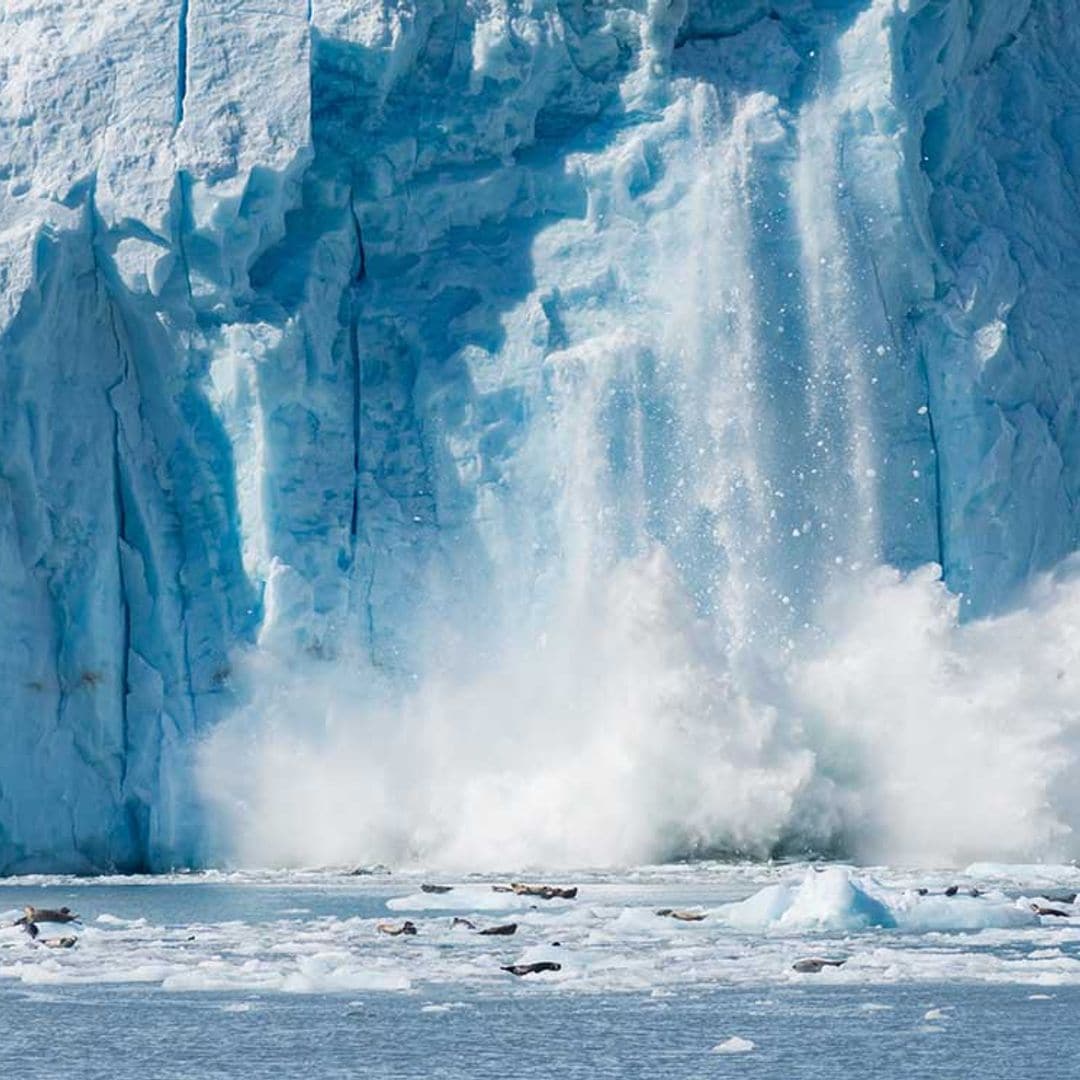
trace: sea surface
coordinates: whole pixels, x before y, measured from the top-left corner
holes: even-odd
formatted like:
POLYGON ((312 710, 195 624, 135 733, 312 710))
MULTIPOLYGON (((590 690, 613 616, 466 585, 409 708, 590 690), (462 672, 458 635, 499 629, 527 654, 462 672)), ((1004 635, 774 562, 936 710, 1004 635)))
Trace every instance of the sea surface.
POLYGON ((806 865, 697 864, 572 875, 514 875, 579 886, 576 899, 544 901, 491 890, 509 878, 324 871, 82 879, 31 877, 0 881, 0 911, 10 924, 24 904, 70 907, 82 917, 75 927, 42 926, 42 938, 74 931, 79 943, 67 950, 35 944, 16 926, 0 929, 0 1078, 108 1078, 531 1077, 923 1077, 1036 1078, 1080 1076, 1080 908, 1062 901, 1080 881, 1076 868, 983 866, 929 873, 890 868, 818 870, 806 865), (558 971, 515 978, 500 967, 542 958, 561 963, 558 971), (799 974, 791 964, 811 955, 845 962, 818 974, 799 974), (896 917, 892 926, 865 925, 868 894, 896 917), (512 937, 488 937, 453 922, 455 916, 482 927, 516 922, 512 937), (1056 905, 1066 917, 1027 917, 1034 896, 1056 905), (376 927, 414 922, 417 934, 390 937, 376 927), (668 907, 706 916, 692 923, 655 914, 668 907), (428 880, 453 886, 441 896, 420 890, 428 880))

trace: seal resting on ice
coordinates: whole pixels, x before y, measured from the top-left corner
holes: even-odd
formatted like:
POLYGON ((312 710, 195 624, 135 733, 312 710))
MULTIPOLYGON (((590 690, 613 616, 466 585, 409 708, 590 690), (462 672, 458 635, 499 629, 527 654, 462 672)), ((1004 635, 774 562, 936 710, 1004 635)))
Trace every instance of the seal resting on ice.
POLYGON ((508 889, 504 886, 493 886, 494 891, 510 891, 519 896, 537 897, 544 900, 557 899, 575 899, 578 892, 577 887, 565 887, 519 883, 511 883, 508 889))
POLYGON ((76 944, 78 939, 74 936, 66 936, 37 940, 40 932, 36 923, 30 922, 25 925, 26 931, 32 939, 38 944, 53 948, 72 948, 76 944))
POLYGON ((536 973, 561 970, 561 964, 550 961, 539 961, 531 963, 515 964, 501 967, 501 970, 508 972, 516 976, 523 976, 536 973))
POLYGON ((31 923, 69 923, 79 921, 79 916, 71 912, 69 908, 63 907, 56 909, 41 909, 28 905, 24 907, 24 914, 12 925, 19 926, 25 926, 31 923))
POLYGON ((846 961, 843 959, 837 960, 813 957, 797 960, 792 966, 793 970, 800 973, 819 973, 827 967, 841 967, 846 961))
POLYGON ((414 923, 406 919, 400 926, 389 923, 381 923, 377 924, 376 928, 378 932, 392 936, 399 936, 404 935, 409 936, 417 934, 417 929, 414 923))
POLYGON ((699 913, 666 908, 657 910, 656 914, 659 916, 669 917, 680 921, 691 922, 703 921, 707 916, 703 913, 699 913))
POLYGON ((1044 916, 1066 918, 1070 917, 1067 912, 1054 908, 1040 905, 1033 902, 1030 906, 1032 911, 1040 916, 1044 916))

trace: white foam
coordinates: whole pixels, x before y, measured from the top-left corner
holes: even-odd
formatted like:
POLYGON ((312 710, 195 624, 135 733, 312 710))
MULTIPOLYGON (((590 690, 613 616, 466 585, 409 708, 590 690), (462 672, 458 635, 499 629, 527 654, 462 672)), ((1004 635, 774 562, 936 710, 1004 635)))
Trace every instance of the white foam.
MULTIPOLYGON (((669 559, 656 551, 615 569, 552 624, 528 627, 528 640, 511 643, 479 670, 466 654, 448 657, 422 685, 401 697, 362 664, 288 674, 276 660, 251 676, 267 692, 254 715, 219 728, 207 750, 206 788, 227 814, 241 860, 275 866, 378 858, 400 866, 418 858, 453 869, 627 864, 714 842, 765 853, 783 836, 825 846, 843 834, 860 857, 946 866, 986 857, 1061 860, 1080 855, 1080 801, 1068 779, 1080 765, 1080 726, 1069 672, 1080 670, 1080 581, 1066 574, 1034 586, 1027 609, 996 619, 960 624, 960 603, 929 568, 907 576, 883 567, 836 581, 816 624, 769 660, 782 668, 774 679, 733 672, 703 629, 669 559), (248 770, 232 766, 257 731, 257 752, 248 770), (303 827, 290 809, 304 805, 303 827)), ((1042 873, 1058 881, 1078 881, 1073 868, 1042 873)))

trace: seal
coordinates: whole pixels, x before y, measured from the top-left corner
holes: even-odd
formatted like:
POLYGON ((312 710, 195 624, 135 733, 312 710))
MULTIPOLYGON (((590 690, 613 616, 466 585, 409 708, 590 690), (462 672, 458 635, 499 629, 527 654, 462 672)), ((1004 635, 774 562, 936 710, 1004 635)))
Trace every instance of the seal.
POLYGON ((416 935, 418 931, 414 923, 406 919, 400 926, 389 923, 378 923, 375 929, 379 932, 391 936, 399 936, 403 935, 408 936, 416 935))
POLYGON ((33 922, 29 922, 24 925, 26 931, 35 943, 52 948, 72 948, 77 942, 76 936, 66 936, 37 940, 40 932, 38 926, 33 922))
POLYGON ((562 964, 550 961, 540 961, 538 962, 502 966, 501 970, 508 972, 516 976, 525 976, 531 974, 550 971, 561 971, 562 964))
POLYGON ((462 926, 470 930, 476 930, 476 925, 470 920, 464 917, 456 916, 452 919, 451 928, 455 928, 462 926))
POLYGON ((793 970, 800 973, 819 973, 827 967, 840 967, 847 961, 843 959, 837 960, 813 957, 797 960, 792 966, 793 970))
POLYGON ((518 927, 518 923, 509 923, 486 928, 477 932, 483 936, 510 936, 516 933, 518 927))
POLYGON ((19 926, 24 926, 30 923, 69 923, 79 921, 79 916, 71 912, 69 908, 63 907, 56 909, 40 909, 29 905, 24 907, 24 914, 12 925, 19 926))
POLYGON ((421 892, 429 894, 446 894, 453 890, 452 886, 425 883, 421 885, 421 892))
POLYGON ((1044 916, 1066 918, 1071 917, 1067 912, 1051 907, 1042 906, 1033 902, 1030 906, 1032 911, 1040 916, 1044 916))
POLYGON ((670 917, 680 921, 691 922, 696 922, 703 921, 707 916, 703 913, 698 913, 664 908, 656 911, 657 916, 670 917))

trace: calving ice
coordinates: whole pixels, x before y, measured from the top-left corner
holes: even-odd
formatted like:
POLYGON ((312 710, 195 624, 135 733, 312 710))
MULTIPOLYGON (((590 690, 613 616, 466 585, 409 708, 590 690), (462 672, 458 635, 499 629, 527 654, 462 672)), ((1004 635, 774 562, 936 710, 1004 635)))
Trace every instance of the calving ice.
POLYGON ((13 0, 0 18, 0 665, 0 870, 142 869, 232 860, 261 865, 416 861, 458 868, 622 864, 685 854, 820 851, 909 860, 1075 857, 1080 585, 1067 558, 1076 545, 1080 463, 1070 330, 1077 317, 1077 26, 1065 1, 968 4, 962 0, 656 0, 591 7, 536 0, 423 3, 265 0, 255 11, 216 0, 121 5, 72 0, 59 22, 43 4, 13 0))

